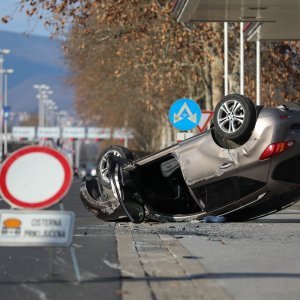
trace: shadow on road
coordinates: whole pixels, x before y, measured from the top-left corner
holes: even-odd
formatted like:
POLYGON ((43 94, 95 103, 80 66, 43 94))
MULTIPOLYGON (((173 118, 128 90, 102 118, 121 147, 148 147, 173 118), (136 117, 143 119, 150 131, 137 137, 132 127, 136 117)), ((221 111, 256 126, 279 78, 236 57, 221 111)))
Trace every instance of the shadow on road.
POLYGON ((287 223, 300 223, 300 218, 298 219, 263 219, 251 221, 251 223, 277 223, 281 224, 282 222, 282 224, 287 223))
POLYGON ((154 282, 177 281, 204 280, 202 279, 238 279, 261 278, 300 278, 300 273, 243 273, 235 272, 237 273, 213 273, 197 274, 186 276, 180 276, 176 277, 168 276, 159 276, 155 277, 151 276, 139 277, 129 277, 125 276, 117 277, 97 277, 89 279, 83 280, 80 282, 61 279, 46 280, 36 281, 29 280, 19 281, 1 281, 0 285, 5 284, 5 285, 12 284, 12 285, 19 284, 32 284, 30 285, 39 284, 37 285, 50 283, 63 284, 67 283, 72 284, 97 283, 113 282, 122 280, 123 281, 129 281, 138 282, 145 281, 154 282))

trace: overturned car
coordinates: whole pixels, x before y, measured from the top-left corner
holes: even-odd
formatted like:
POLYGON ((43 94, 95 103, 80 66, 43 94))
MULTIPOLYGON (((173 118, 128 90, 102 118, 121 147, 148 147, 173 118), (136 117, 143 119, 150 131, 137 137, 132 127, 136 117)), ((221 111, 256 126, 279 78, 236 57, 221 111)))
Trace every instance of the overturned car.
POLYGON ((100 218, 106 220, 115 220, 126 217, 133 222, 142 222, 146 219, 166 222, 200 220, 208 216, 224 216, 229 221, 244 221, 260 217, 280 210, 300 200, 300 106, 290 102, 276 108, 268 108, 261 106, 255 106, 251 100, 242 95, 232 94, 223 98, 216 107, 211 128, 207 131, 156 153, 134 160, 133 155, 128 149, 120 146, 111 146, 100 154, 97 165, 97 177, 89 176, 83 179, 80 192, 82 202, 88 209, 100 218))

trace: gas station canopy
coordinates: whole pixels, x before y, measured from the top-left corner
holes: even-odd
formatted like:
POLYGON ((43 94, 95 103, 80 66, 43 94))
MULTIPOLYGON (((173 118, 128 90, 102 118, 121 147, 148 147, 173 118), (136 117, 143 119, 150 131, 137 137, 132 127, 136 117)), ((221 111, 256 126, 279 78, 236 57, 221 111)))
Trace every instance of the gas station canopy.
POLYGON ((300 40, 300 0, 177 0, 173 12, 179 22, 228 22, 261 23, 260 34, 260 40, 300 40))

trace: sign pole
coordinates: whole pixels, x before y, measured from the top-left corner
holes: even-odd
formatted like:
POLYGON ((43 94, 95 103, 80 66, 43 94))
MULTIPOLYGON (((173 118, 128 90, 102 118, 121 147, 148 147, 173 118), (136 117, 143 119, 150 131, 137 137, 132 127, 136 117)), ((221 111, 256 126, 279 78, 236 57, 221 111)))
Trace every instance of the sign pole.
MULTIPOLYGON (((72 245, 69 246, 70 255, 72 260, 73 268, 76 278, 77 281, 80 282, 81 282, 81 276, 78 262, 74 246, 72 245)), ((59 206, 60 211, 64 211, 64 206, 62 202, 61 203, 60 201, 59 206)))
POLYGON ((48 272, 50 276, 53 276, 54 274, 53 257, 53 251, 52 247, 50 247, 48 252, 49 256, 48 272))
POLYGON ((75 249, 74 246, 71 245, 69 249, 70 249, 70 252, 72 261, 75 274, 77 282, 81 282, 81 277, 78 263, 77 258, 75 253, 75 249))

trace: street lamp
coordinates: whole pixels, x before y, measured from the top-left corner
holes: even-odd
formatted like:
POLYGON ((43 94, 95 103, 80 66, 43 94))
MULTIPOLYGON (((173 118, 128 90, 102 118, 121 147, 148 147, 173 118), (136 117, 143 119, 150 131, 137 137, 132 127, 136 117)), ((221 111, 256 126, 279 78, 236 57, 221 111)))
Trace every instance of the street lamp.
POLYGON ((8 49, 0 49, 0 55, 7 54, 11 53, 10 52, 10 50, 8 49))
MULTIPOLYGON (((7 98, 8 92, 8 75, 13 73, 15 71, 12 69, 0 69, 0 73, 4 75, 4 104, 3 106, 7 111, 8 107, 8 96, 7 98)), ((4 115, 4 133, 5 137, 4 144, 4 155, 6 156, 8 152, 8 119, 9 115, 7 116, 4 115)))

